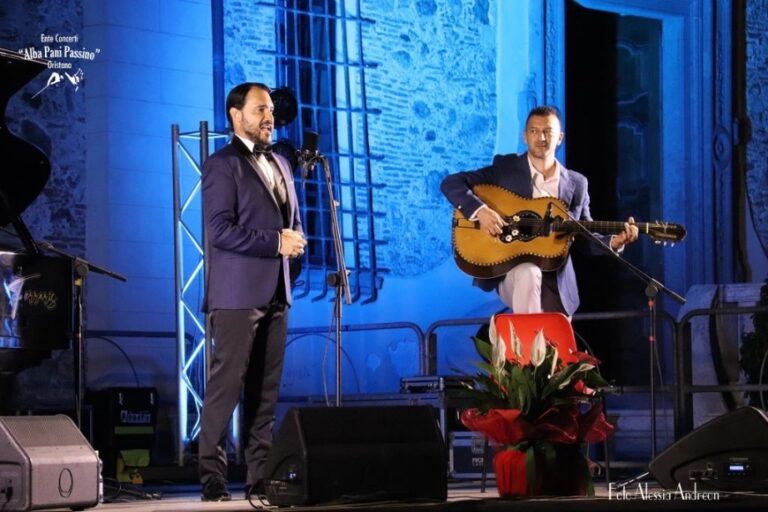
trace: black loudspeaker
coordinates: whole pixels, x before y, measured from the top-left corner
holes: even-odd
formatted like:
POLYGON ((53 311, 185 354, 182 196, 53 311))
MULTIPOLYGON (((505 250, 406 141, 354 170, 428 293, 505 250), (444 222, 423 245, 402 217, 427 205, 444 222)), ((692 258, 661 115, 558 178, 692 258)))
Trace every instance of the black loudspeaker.
POLYGON ((727 491, 754 491, 768 489, 768 416, 761 410, 751 407, 743 407, 719 417, 701 426, 666 449, 650 463, 649 470, 662 486, 667 489, 727 491))
POLYGON ((295 408, 289 410, 276 436, 266 464, 266 489, 269 502, 273 505, 284 506, 317 504, 340 498, 351 501, 403 500, 445 500, 447 496, 447 473, 445 445, 435 417, 434 409, 429 406, 398 406, 390 407, 295 408))
POLYGON ((0 417, 0 511, 63 508, 78 509, 97 505, 99 500, 100 477, 99 458, 69 417, 62 415, 50 416, 14 416, 0 417))

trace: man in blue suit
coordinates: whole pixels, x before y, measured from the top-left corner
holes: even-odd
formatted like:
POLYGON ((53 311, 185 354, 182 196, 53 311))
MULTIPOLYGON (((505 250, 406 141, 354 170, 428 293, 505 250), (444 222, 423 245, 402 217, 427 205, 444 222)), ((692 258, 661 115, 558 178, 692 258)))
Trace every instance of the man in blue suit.
MULTIPOLYGON (((499 186, 526 198, 558 197, 568 205, 569 216, 578 220, 591 220, 587 178, 581 174, 566 168, 555 158, 555 153, 564 136, 558 112, 554 107, 541 106, 533 109, 528 116, 523 137, 528 149, 525 154, 495 155, 492 165, 477 170, 449 175, 442 181, 441 190, 448 199, 467 219, 479 222, 480 228, 490 236, 498 236, 506 223, 498 213, 483 203, 473 192, 473 186, 480 184, 490 184, 499 186)), ((569 256, 563 266, 555 272, 544 272, 535 264, 527 262, 516 265, 503 277, 491 279, 476 279, 474 284, 487 291, 496 290, 502 301, 516 313, 559 312, 572 316, 579 304, 579 299, 575 273, 569 256)), ((615 251, 620 252, 627 243, 634 242, 638 236, 638 228, 630 216, 621 233, 604 240, 615 251)))
POLYGON ((305 245, 291 169, 287 160, 271 152, 274 107, 268 86, 258 83, 245 83, 234 87, 227 97, 226 110, 234 135, 231 142, 206 160, 202 172, 202 203, 208 265, 203 311, 208 312, 214 344, 203 405, 199 443, 199 474, 203 488, 202 499, 206 501, 225 501, 231 499, 226 484, 227 459, 226 448, 228 422, 242 394, 244 409, 245 458, 247 466, 246 497, 253 493, 263 493, 264 465, 272 440, 272 431, 285 350, 288 308, 291 304, 291 286, 289 276, 289 258, 298 258, 303 254, 305 245))

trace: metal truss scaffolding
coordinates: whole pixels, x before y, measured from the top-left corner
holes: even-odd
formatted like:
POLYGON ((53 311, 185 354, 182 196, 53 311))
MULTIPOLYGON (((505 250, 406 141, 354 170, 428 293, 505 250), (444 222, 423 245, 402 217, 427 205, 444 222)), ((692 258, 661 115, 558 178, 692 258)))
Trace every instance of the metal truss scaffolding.
POLYGON ((227 138, 227 134, 208 131, 207 122, 202 121, 199 131, 181 133, 177 124, 172 125, 172 156, 174 228, 175 283, 178 383, 177 460, 179 465, 184 465, 184 457, 190 442, 199 434, 203 392, 205 387, 208 355, 206 351, 207 326, 205 316, 200 310, 205 284, 205 248, 201 201, 201 168, 209 152, 209 143, 227 138), (189 146, 197 144, 197 148, 191 150, 189 146))

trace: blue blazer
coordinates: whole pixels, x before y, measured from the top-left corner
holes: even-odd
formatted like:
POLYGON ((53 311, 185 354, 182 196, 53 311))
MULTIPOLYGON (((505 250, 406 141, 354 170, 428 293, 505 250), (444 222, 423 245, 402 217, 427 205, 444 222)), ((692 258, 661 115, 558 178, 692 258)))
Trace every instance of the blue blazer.
POLYGON ((286 184, 289 213, 288 226, 284 225, 283 217, 272 190, 265 178, 250 162, 248 148, 235 136, 232 141, 207 159, 202 168, 202 203, 208 265, 202 310, 206 312, 218 309, 252 309, 266 306, 274 296, 279 279, 283 279, 288 303, 291 299, 288 258, 278 254, 280 232, 284 227, 303 232, 299 214, 298 203, 290 164, 280 155, 274 155, 286 184))
MULTIPOLYGON (((512 154, 495 156, 491 165, 474 171, 462 172, 447 176, 441 184, 441 190, 455 208, 461 211, 468 218, 484 203, 472 192, 472 187, 479 184, 490 184, 499 186, 526 198, 532 197, 533 189, 527 153, 518 155, 512 154)), ((565 202, 572 217, 579 220, 591 220, 589 205, 588 184, 587 178, 580 173, 563 168, 560 175, 559 186, 559 198, 565 202)), ((579 304, 578 288, 572 262, 569 254, 564 265, 557 270, 558 289, 563 306, 570 316, 575 312, 579 304)), ((493 279, 475 279, 473 284, 487 291, 495 290, 502 278, 493 279)))

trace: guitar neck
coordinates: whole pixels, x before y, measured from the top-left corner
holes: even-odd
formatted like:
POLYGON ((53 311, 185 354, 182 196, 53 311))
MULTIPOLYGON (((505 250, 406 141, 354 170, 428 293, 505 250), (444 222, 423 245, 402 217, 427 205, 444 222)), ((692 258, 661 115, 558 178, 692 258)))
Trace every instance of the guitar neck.
MULTIPOLYGON (((623 231, 625 222, 611 221, 580 221, 581 226, 592 232, 596 232, 608 235, 611 234, 617 234, 623 231)), ((566 233, 575 233, 581 230, 578 224, 572 220, 560 220, 552 223, 551 227, 552 231, 566 233)), ((641 233, 648 233, 651 227, 651 223, 635 223, 641 233)))

